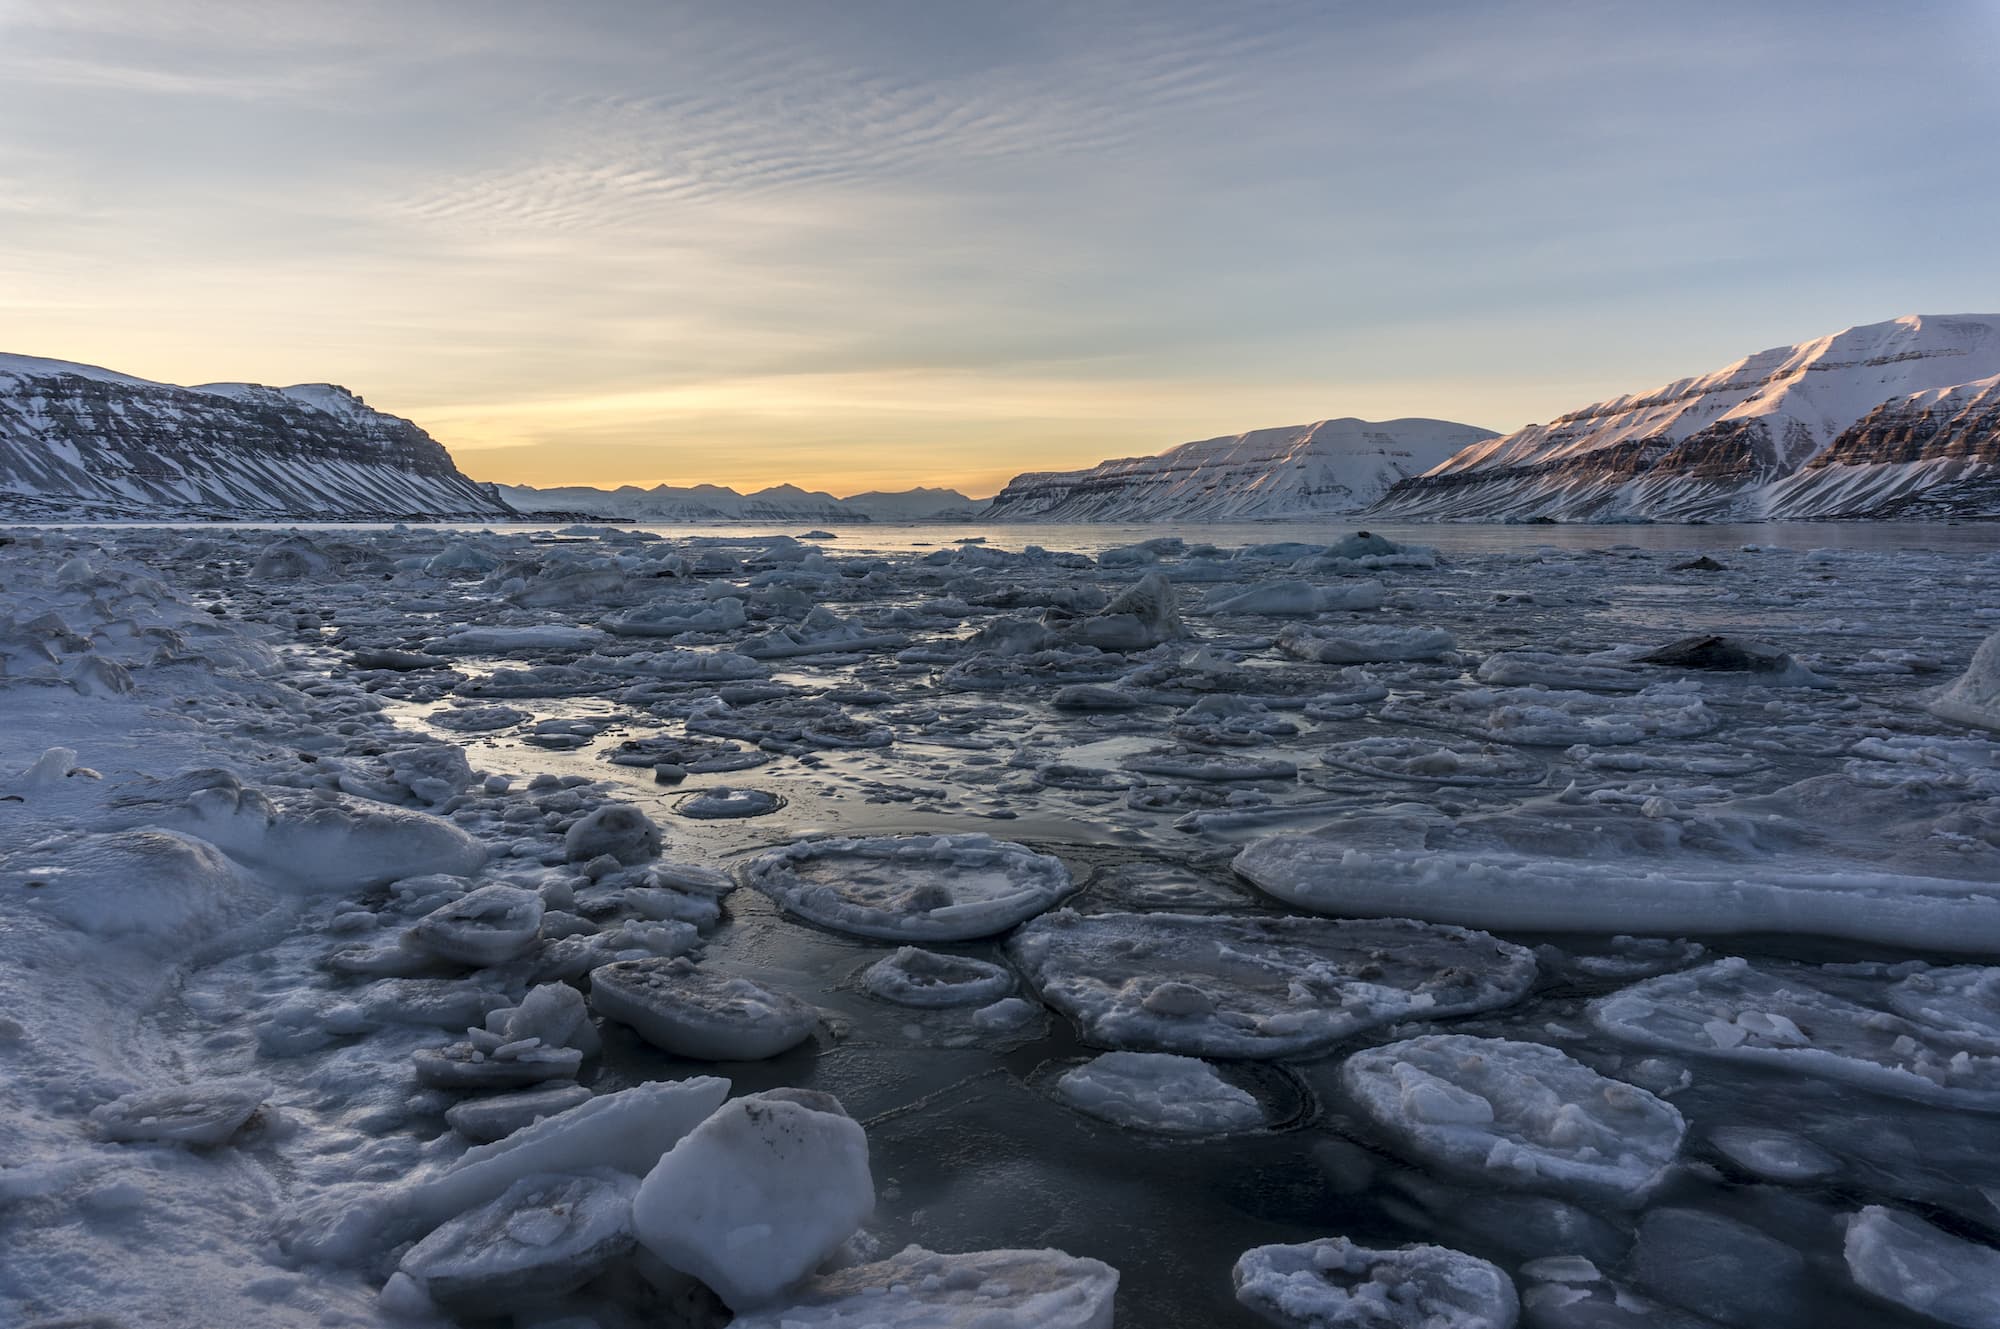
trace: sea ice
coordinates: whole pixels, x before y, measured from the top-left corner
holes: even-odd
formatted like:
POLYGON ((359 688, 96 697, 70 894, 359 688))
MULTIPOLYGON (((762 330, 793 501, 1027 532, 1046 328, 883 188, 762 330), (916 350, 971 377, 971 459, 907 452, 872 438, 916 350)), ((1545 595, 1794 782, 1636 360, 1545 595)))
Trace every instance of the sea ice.
POLYGON ((1668 1207, 1651 1210, 1641 1219, 1630 1263, 1632 1278, 1653 1295, 1721 1323, 1747 1329, 1802 1329, 1809 1322, 1803 1304, 1808 1277, 1805 1259, 1790 1246, 1752 1226, 1718 1214, 1690 1208, 1668 1207))
POLYGON ((1357 844, 1343 835, 1279 834, 1254 842, 1237 855, 1233 867, 1261 890, 1296 907, 1337 915, 1397 915, 1497 929, 1642 934, 1808 933, 1886 945, 1975 952, 2000 952, 2000 888, 1979 882, 1862 870, 1802 871, 1790 868, 1631 862, 1619 865, 1487 850, 1357 844))
POLYGON ((892 941, 959 941, 994 935, 1046 909, 1074 889, 1069 872, 1058 859, 980 834, 804 841, 760 855, 745 870, 745 880, 793 914, 837 931, 892 941))
POLYGON ((1850 1275, 1864 1290, 1917 1314, 1960 1329, 1995 1329, 2000 1326, 2000 1251, 1947 1234, 1912 1214, 1871 1204, 1848 1218, 1843 1250, 1850 1275))
POLYGON ((639 1240, 666 1265, 698 1278, 735 1310, 770 1303, 833 1254, 874 1210, 875 1197, 865 1133, 830 1096, 804 1091, 780 1091, 731 1100, 676 1144, 646 1177, 633 1208, 639 1240))
POLYGON ((599 807, 570 826, 564 837, 565 856, 571 863, 584 862, 608 854, 623 865, 632 866, 657 856, 661 848, 662 837, 658 827, 639 809, 629 804, 609 803, 599 807))
POLYGON ((1502 1270, 1483 1260, 1436 1245, 1413 1245, 1395 1249, 1366 1249, 1341 1236, 1292 1245, 1266 1245, 1247 1251, 1235 1264, 1233 1276, 1238 1301, 1279 1329, 1513 1329, 1520 1311, 1513 1282, 1502 1270))
POLYGON ((1408 1018, 1436 1018, 1502 1007, 1520 998, 1536 975, 1529 951, 1479 932, 1394 919, 1368 922, 1283 917, 1077 913, 1066 909, 1027 924, 1007 945, 1044 1000, 1079 1022, 1087 1039, 1104 1047, 1263 1059, 1312 1051, 1369 1028, 1408 1018))
POLYGON ((1619 1205, 1636 1205, 1657 1185, 1676 1158, 1685 1128, 1679 1111, 1647 1091, 1602 1076, 1554 1048, 1539 1044, 1457 1035, 1428 1035, 1355 1053, 1341 1067, 1341 1085, 1384 1132, 1424 1160, 1455 1171, 1485 1176, 1529 1189, 1588 1197, 1619 1205))
POLYGON ((237 1133, 261 1107, 271 1090, 268 1083, 252 1079, 234 1079, 163 1087, 129 1093, 90 1111, 91 1126, 102 1139, 121 1141, 163 1141, 205 1146, 221 1144, 237 1133))
POLYGON ((586 1283, 634 1247, 633 1198, 639 1186, 631 1177, 610 1170, 584 1175, 531 1174, 510 1185, 498 1198, 448 1221, 404 1254, 398 1269, 414 1280, 433 1302, 461 1315, 501 1315, 518 1308, 522 1303, 556 1297, 586 1283))
POLYGON ((1329 664, 1435 660, 1454 648, 1455 640, 1450 632, 1433 628, 1360 625, 1330 626, 1295 624, 1287 626, 1277 639, 1277 648, 1283 653, 1304 661, 1329 664))
POLYGON ((1769 972, 1730 957, 1699 968, 1647 980, 1592 1002, 1588 1014, 1598 1029, 1622 1041, 1676 1053, 1771 1066, 1798 1074, 1853 1084, 1882 1094, 1987 1112, 2000 1111, 2000 1056, 1972 1053, 1961 1038, 1820 990, 1800 977, 1769 972))
POLYGON ((743 978, 703 970, 685 958, 652 958, 621 961, 592 970, 590 1004, 600 1015, 627 1024, 654 1046, 678 1056, 709 1061, 755 1061, 775 1056, 806 1040, 818 1024, 819 1012, 811 1005, 743 978))
POLYGON ((589 1100, 592 1096, 590 1090, 579 1085, 567 1084, 558 1086, 541 1086, 510 1093, 491 1094, 463 1100, 446 1111, 446 1121, 460 1134, 477 1145, 502 1139, 543 1118, 551 1117, 589 1100))
POLYGON ((907 946, 868 967, 862 978, 868 992, 886 1001, 915 1008, 939 1008, 987 1004, 1011 992, 1014 979, 1004 967, 975 958, 941 953, 907 946))
POLYGON ((1931 703, 1931 708, 1936 714, 1958 723, 2000 730, 2000 632, 1995 632, 1979 646, 1964 674, 1941 691, 1931 703))
POLYGON ((730 1329, 1111 1329, 1118 1272, 1098 1261, 1051 1250, 1001 1250, 951 1255, 911 1246, 889 1259, 850 1267, 814 1278, 783 1305, 738 1316, 730 1329))
POLYGON ((1074 1108, 1117 1125, 1175 1135, 1208 1135, 1256 1129, 1264 1124, 1264 1113, 1254 1096, 1223 1079, 1210 1065, 1196 1058, 1160 1053, 1108 1052, 1062 1075, 1055 1084, 1058 1097, 1074 1108))
POLYGON ((420 919, 406 934, 409 944, 440 959, 476 968, 498 964, 525 954, 537 941, 544 913, 543 897, 533 891, 494 883, 471 891, 420 919))
POLYGON ((1839 1160, 1804 1138, 1786 1131, 1750 1126, 1721 1126, 1709 1131, 1709 1140, 1719 1153, 1746 1172, 1761 1179, 1776 1182, 1799 1182, 1815 1180, 1832 1175, 1840 1169, 1839 1160))
POLYGON ((1372 736, 1334 744, 1322 750, 1321 759, 1327 766, 1382 778, 1444 786, 1484 786, 1535 785, 1547 776, 1547 767, 1543 762, 1509 747, 1406 736, 1372 736))
POLYGON ((1213 596, 1204 603, 1198 613, 1211 616, 1237 614, 1276 616, 1309 616, 1332 611, 1362 611, 1379 609, 1385 601, 1385 588, 1380 581, 1371 580, 1342 585, 1317 583, 1296 579, 1288 579, 1263 584, 1230 594, 1213 596))

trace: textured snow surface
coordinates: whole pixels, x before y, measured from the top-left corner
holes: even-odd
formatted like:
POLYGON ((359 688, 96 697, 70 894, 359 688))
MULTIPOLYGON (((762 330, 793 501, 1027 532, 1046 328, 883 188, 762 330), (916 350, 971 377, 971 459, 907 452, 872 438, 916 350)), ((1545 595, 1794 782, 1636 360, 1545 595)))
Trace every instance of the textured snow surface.
POLYGON ((1268 1245, 1249 1250, 1237 1261, 1233 1273, 1237 1299, 1279 1329, 1512 1329, 1518 1318, 1519 1304, 1513 1283, 1503 1271, 1486 1261, 1438 1246, 1418 1245, 1389 1250, 1368 1249, 1340 1236, 1294 1245, 1268 1245))

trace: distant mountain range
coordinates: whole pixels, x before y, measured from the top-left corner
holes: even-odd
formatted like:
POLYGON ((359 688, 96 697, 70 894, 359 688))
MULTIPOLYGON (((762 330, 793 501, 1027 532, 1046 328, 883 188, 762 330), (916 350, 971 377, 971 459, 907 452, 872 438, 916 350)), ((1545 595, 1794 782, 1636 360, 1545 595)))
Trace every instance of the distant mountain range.
POLYGON ((609 490, 580 486, 543 488, 509 485, 496 486, 497 493, 512 506, 526 510, 566 510, 600 517, 661 524, 766 522, 844 523, 862 521, 935 521, 968 519, 978 515, 985 505, 951 489, 920 488, 894 493, 870 492, 843 499, 790 485, 772 487, 744 495, 731 488, 712 485, 681 487, 661 485, 646 489, 628 485, 609 490))
POLYGON ((1011 480, 983 515, 999 521, 1114 522, 1261 520, 1320 516, 1360 511, 1379 499, 1397 482, 1431 469, 1465 448, 1497 437, 1493 431, 1439 420, 1402 419, 1376 423, 1348 417, 1185 443, 1156 456, 1110 460, 1080 471, 1026 473, 1011 480))
POLYGON ((514 514, 487 489, 460 473, 445 449, 408 420, 373 410, 348 390, 323 383, 274 388, 233 382, 179 388, 87 365, 15 355, 0 355, 0 516, 19 518, 180 518, 417 519, 443 517, 503 519, 514 514))
POLYGON ((1758 353, 1719 370, 1635 395, 1613 398, 1465 449, 1419 477, 1401 482, 1372 510, 1378 516, 1409 519, 1752 520, 2000 515, 2000 315, 1912 316, 1758 353))
POLYGON ((715 485, 536 488, 475 483, 424 430, 332 384, 171 386, 71 362, 0 354, 0 519, 201 518, 488 520, 574 516, 654 523, 839 523, 869 521, 1209 522, 1317 518, 1362 513, 1381 519, 1620 521, 2000 517, 2000 315, 1909 316, 1755 354, 1717 371, 1600 402, 1507 435, 1433 419, 1334 419, 1186 443, 1155 456, 1110 460, 1076 471, 1022 473, 988 503, 942 488, 838 497, 785 485, 746 494, 715 485))

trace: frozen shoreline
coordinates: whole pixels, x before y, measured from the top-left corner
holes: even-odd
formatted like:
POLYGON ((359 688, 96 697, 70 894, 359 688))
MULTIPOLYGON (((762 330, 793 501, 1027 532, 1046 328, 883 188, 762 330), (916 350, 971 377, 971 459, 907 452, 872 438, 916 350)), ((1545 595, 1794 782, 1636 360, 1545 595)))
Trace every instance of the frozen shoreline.
MULTIPOLYGON (((2000 1170, 1975 1148, 2000 1039, 1989 943, 1914 926, 1895 944, 1772 906, 1717 928, 1689 915, 1720 882, 1856 879, 1890 903, 1914 881, 1980 919, 2000 870, 2000 736, 1926 709, 2000 623, 2000 536, 1947 551, 1738 549, 1697 528, 1592 528, 1596 549, 1461 544, 1439 556, 1363 542, 1121 543, 1104 531, 1080 554, 1021 552, 986 543, 885 546, 731 532, 202 527, 14 528, 0 533, 0 637, 9 723, 0 735, 0 1118, 14 1144, 0 1159, 0 1301, 33 1319, 98 1313, 140 1323, 421 1324, 427 1303, 384 1287, 410 1243, 462 1210, 398 1197, 448 1176, 471 1143, 446 1108, 576 1082, 596 1096, 715 1070, 675 1054, 737 1048, 736 1093, 793 1084, 836 1094, 865 1130, 878 1194, 858 1237, 831 1239, 861 1269, 911 1243, 946 1252, 1056 1247, 1119 1269, 1121 1324, 1241 1324, 1229 1268, 1250 1247, 1347 1235, 1369 1248, 1432 1240, 1500 1266, 1532 1305, 1560 1302, 1548 1258, 1589 1255, 1611 1280, 1675 1303, 1660 1257, 1709 1228, 1607 1210, 1612 1236, 1513 1249, 1455 1194, 1588 1209, 1593 1202, 1505 1166, 1476 1182, 1359 1116, 1338 1069, 1360 1047, 1438 1033, 1558 1047, 1580 1072, 1543 1078, 1558 1099, 1592 1073, 1665 1098, 1688 1119, 1688 1140, 1649 1203, 1747 1225, 1838 1271, 1850 1201, 1954 1214, 1958 1240, 2000 1234, 2000 1170), (1297 957, 1174 957, 1113 935, 1079 963, 1137 986, 1107 1042, 1083 1046, 1002 943, 1017 923, 1059 903, 1092 914, 1389 913, 1423 892, 1422 919, 1488 928, 1535 948, 1539 979, 1426 1019, 1423 987, 1369 998, 1394 1024, 1286 1043, 1344 989, 1297 957), (1249 1046, 1185 1030, 1253 1021, 1283 1064, 1216 1091, 1275 1124, 1198 1143, 1195 1173, 1263 1197, 1222 1204, 1177 1195, 1160 1139, 1065 1106, 1041 1071, 1099 1050, 1249 1046), (956 839, 887 840, 769 888, 793 916, 716 871, 812 837, 975 836, 1033 852, 956 839), (1010 992, 976 966, 906 959, 921 981, 989 982, 975 1002, 901 1005, 860 979, 902 939, 1018 975, 1010 992), (1700 631, 1770 640, 1800 664, 1794 675, 1652 667, 1642 653, 1700 631), (1772 1146, 1732 1154, 1715 1133, 1789 1122, 1787 1149, 1831 1158, 1831 1174, 1781 1182, 1772 1146), (1575 927, 1493 901, 1542 881, 1576 895, 1575 927), (1750 984, 1697 964, 1739 954, 1786 986, 1783 1001, 1750 984), (355 1214, 415 1215, 380 1249, 350 1239, 355 1214), (179 1085, 177 1143, 140 1096, 179 1085), (657 976, 596 991, 586 976, 612 963, 657 976), (1889 1137, 1915 1161, 1899 1181, 1869 1151, 1889 1137), (1438 634, 1417 656, 1384 645, 1415 629, 1438 634), (1742 936, 1765 925, 1846 940, 1742 936), (675 963, 728 980, 697 991, 675 963), (1675 570, 1705 548, 1723 571, 1675 570)), ((701 1324, 715 1309, 635 1270, 625 1254, 520 1319, 701 1324)), ((1871 1220, 1855 1285, 1842 1273, 1786 1311, 1859 1326, 1880 1313, 1882 1220, 1871 1220)), ((1515 1160, 1552 1145, 1514 1107, 1494 1108, 1515 1160)), ((1045 1262, 1050 1285, 1097 1297, 1094 1273, 1045 1262)))

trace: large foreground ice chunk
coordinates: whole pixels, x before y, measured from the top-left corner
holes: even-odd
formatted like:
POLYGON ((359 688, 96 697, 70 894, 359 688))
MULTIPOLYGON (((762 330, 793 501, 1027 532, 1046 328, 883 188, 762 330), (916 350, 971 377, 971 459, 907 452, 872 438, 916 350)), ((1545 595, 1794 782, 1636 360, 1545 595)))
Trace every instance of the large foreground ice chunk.
POLYGON ((848 1268, 813 1280, 788 1304, 737 1317, 731 1329, 1111 1329, 1118 1272, 1098 1261, 1051 1250, 1000 1250, 958 1255, 937 1254, 912 1245, 890 1259, 848 1268))
POLYGON ((1045 910, 1073 889, 1069 872, 1058 859, 980 834, 805 841, 759 855, 747 868, 747 881, 792 913, 826 927, 866 937, 900 941, 958 941, 993 935, 1045 910))
POLYGON ((1975 1053, 1964 1038, 1820 990, 1800 977, 1757 969, 1738 957, 1648 980, 1592 1002, 1588 1013, 1598 1028, 1616 1038, 1655 1049, 1782 1068, 1798 1074, 1854 1084, 1883 1094, 1981 1111, 2000 1111, 2000 1057, 1975 1053))
POLYGON ((1867 1291, 1921 1315, 1964 1329, 1995 1329, 2000 1326, 2000 1251, 1949 1235, 1912 1214, 1870 1205, 1848 1219, 1843 1253, 1851 1276, 1867 1291))
POLYGON ((1055 1089, 1061 1099, 1078 1110, 1121 1126, 1179 1135, 1207 1135, 1255 1129, 1264 1123, 1264 1112, 1253 1095, 1223 1079, 1211 1066, 1199 1059, 1164 1053, 1108 1052, 1062 1075, 1055 1089))
POLYGON ((1280 1329, 1512 1329, 1520 1308, 1513 1282, 1502 1270, 1483 1260, 1436 1245, 1414 1245, 1392 1250, 1367 1249, 1339 1236, 1295 1245, 1267 1245, 1247 1251, 1232 1271, 1238 1301, 1280 1329))
POLYGON ((1647 1091, 1600 1075, 1556 1049, 1538 1044, 1456 1035, 1429 1035, 1355 1053, 1341 1068, 1341 1084, 1380 1129, 1423 1160, 1459 1172, 1489 1176, 1530 1189, 1585 1196, 1619 1204, 1639 1203, 1658 1183, 1677 1155, 1685 1127, 1679 1111, 1647 1091))
POLYGON ((1409 1018, 1433 1018, 1496 1008, 1518 1000, 1535 977, 1535 961, 1526 949, 1479 932, 1396 919, 1369 921, 1161 914, 1080 914, 1066 909, 1028 923, 1008 945, 1044 1000, 1079 1022, 1088 1040, 1114 1048, 1262 1059, 1308 1052, 1371 1027, 1409 1018))
POLYGON ((735 1310, 766 1304, 808 1275, 847 1240, 873 1211, 875 1200, 865 1132, 826 1095, 784 1092, 733 1099, 676 1145, 647 1176, 634 1207, 639 1240, 668 1266, 697 1277, 735 1310))
POLYGON ((627 1175, 607 1171, 585 1176, 535 1175, 522 1178, 496 1199, 446 1222, 405 1254, 399 1266, 437 1304, 460 1314, 502 1314, 526 1300, 559 1296, 589 1281, 634 1246, 632 1198, 639 1184, 627 1175))

